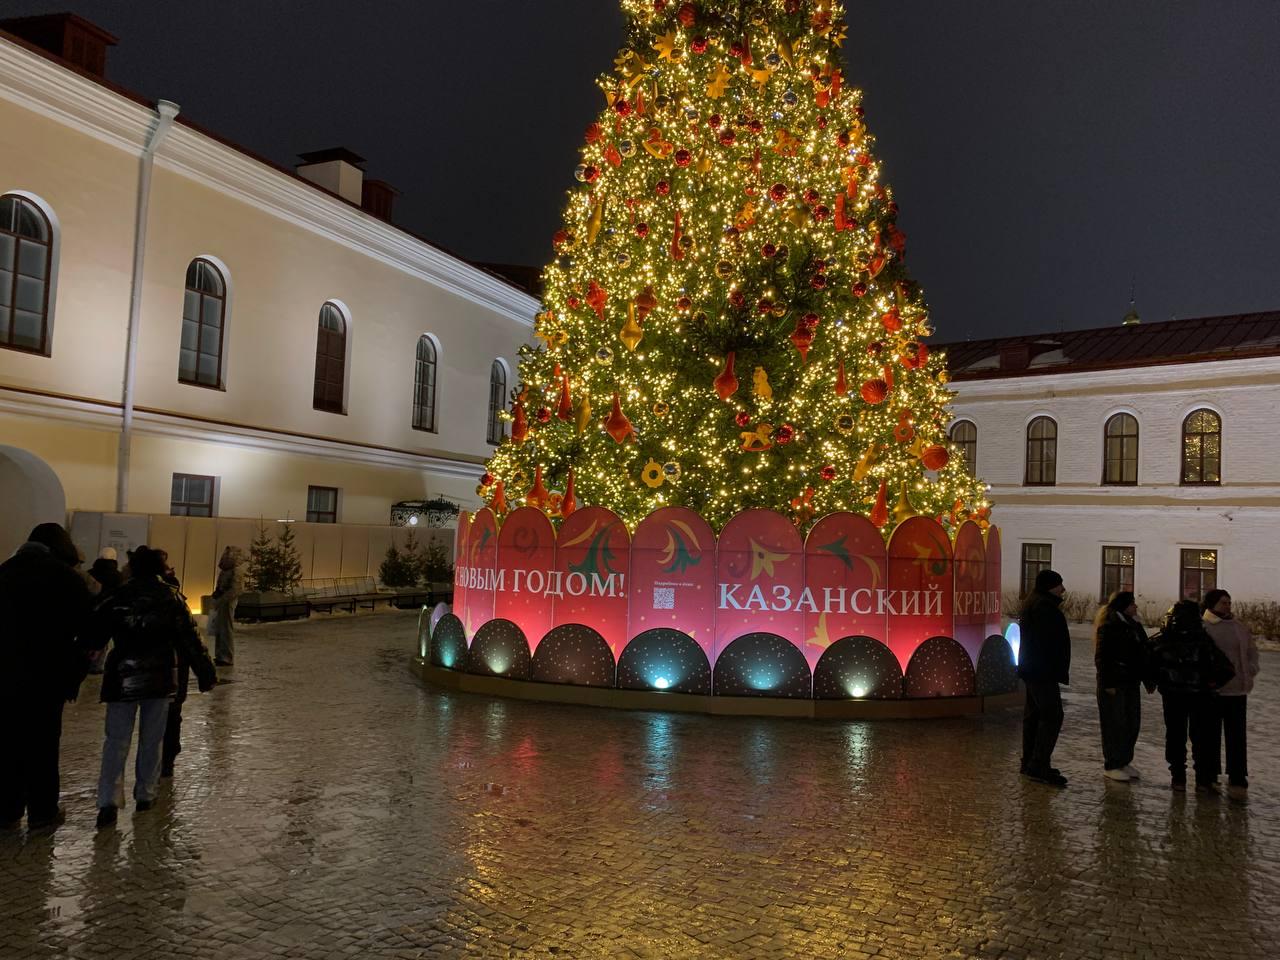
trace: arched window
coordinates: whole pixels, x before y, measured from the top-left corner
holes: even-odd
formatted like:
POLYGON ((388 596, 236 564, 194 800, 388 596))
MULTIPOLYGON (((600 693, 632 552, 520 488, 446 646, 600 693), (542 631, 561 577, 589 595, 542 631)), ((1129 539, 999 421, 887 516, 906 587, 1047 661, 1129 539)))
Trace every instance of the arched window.
POLYGON ((435 343, 429 335, 422 335, 418 341, 416 355, 413 416, 413 429, 432 432, 437 431, 436 392, 438 353, 435 343))
POLYGON ((221 387, 221 379, 226 297, 226 285, 222 274, 214 264, 207 259, 197 258, 187 268, 180 350, 178 380, 183 383, 212 387, 221 387))
POLYGON ((1054 485, 1056 481, 1056 454, 1057 426, 1055 420, 1042 416, 1033 419, 1028 425, 1027 432, 1025 485, 1054 485))
POLYGON ((314 409, 340 414, 345 413, 344 401, 347 325, 343 312, 333 302, 325 302, 319 316, 313 403, 314 409))
POLYGON ((48 218, 36 204, 17 194, 0 195, 0 347, 48 355, 48 323, 50 284, 53 262, 53 231, 48 218))
POLYGON ((1126 413, 1117 413, 1107 420, 1104 427, 1104 456, 1103 483, 1107 485, 1133 485, 1137 484, 1139 435, 1139 425, 1135 417, 1126 413))
POLYGON ((950 441, 961 451, 968 473, 972 476, 976 475, 977 439, 977 427, 972 421, 964 420, 958 420, 952 427, 950 433, 950 441))
POLYGON ((1217 485, 1221 483, 1221 419, 1214 411, 1207 409, 1198 409, 1189 414, 1183 422, 1182 483, 1189 485, 1217 485))
POLYGON ((487 440, 490 444, 499 445, 505 437, 505 424, 501 416, 506 407, 507 383, 507 374, 505 365, 500 360, 495 360, 491 367, 489 408, 488 415, 487 440))

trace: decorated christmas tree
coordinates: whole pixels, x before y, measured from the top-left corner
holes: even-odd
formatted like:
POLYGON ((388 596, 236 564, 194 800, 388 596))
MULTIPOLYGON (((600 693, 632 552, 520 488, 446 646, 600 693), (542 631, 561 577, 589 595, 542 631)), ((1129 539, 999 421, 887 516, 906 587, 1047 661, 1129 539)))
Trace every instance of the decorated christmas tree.
POLYGON ((858 91, 847 86, 840 56, 846 33, 843 5, 835 0, 621 0, 630 28, 614 72, 600 79, 605 108, 587 128, 576 179, 544 278, 544 311, 536 318, 537 347, 523 349, 508 439, 493 455, 479 491, 498 513, 527 503, 559 518, 583 503, 608 507, 632 526, 661 505, 688 505, 718 527, 743 508, 764 507, 790 514, 800 525, 836 509, 863 513, 884 530, 918 512, 951 524, 970 516, 987 525, 983 489, 947 442, 947 375, 940 357, 925 345, 932 328, 923 293, 907 272, 906 238, 896 225, 898 208, 875 154, 858 91))

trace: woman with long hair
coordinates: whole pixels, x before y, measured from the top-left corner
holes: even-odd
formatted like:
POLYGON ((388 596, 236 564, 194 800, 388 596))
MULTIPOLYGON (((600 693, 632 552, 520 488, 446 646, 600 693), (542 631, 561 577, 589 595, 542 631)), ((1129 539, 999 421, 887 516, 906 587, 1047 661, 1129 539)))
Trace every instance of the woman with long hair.
POLYGON ((1138 617, 1135 595, 1129 591, 1116 591, 1098 611, 1094 621, 1095 631, 1094 659, 1097 672, 1097 694, 1104 760, 1104 776, 1113 781, 1126 782, 1141 777, 1132 762, 1141 722, 1140 685, 1145 675, 1148 658, 1148 636, 1138 617))

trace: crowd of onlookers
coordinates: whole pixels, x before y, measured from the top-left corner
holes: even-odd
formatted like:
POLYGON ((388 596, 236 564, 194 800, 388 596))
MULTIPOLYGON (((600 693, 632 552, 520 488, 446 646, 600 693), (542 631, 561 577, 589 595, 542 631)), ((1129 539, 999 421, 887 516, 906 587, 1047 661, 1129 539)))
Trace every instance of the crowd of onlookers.
MULTIPOLYGON (((1161 695, 1165 753, 1174 792, 1187 790, 1187 742, 1189 738, 1197 792, 1218 794, 1224 738, 1228 793, 1235 799, 1247 798, 1248 782, 1246 725, 1248 697, 1260 668, 1258 646, 1248 627, 1232 617, 1232 598, 1225 589, 1207 590, 1199 603, 1185 599, 1169 608, 1157 633, 1149 637, 1139 617, 1133 592, 1117 590, 1099 610, 1094 623, 1094 649, 1104 777, 1122 783, 1141 778, 1132 762, 1141 724, 1141 689, 1161 695)), ((1021 611, 1018 672, 1027 688, 1023 732, 1022 774, 1031 779, 1064 788, 1068 781, 1050 762, 1064 719, 1060 686, 1069 682, 1071 643, 1068 626, 1060 606, 1065 589, 1061 575, 1051 570, 1040 571, 1021 611)))
MULTIPOLYGON (((105 704, 105 731, 97 796, 97 828, 113 826, 125 801, 122 783, 136 725, 138 729, 133 798, 140 813, 153 807, 161 778, 172 776, 181 745, 182 710, 192 672, 202 693, 217 684, 216 667, 232 665, 235 602, 239 591, 240 552, 229 546, 220 559, 209 630, 215 641, 215 659, 210 657, 165 551, 139 545, 121 568, 113 552, 106 551, 81 573, 82 557, 64 527, 44 522, 0 569, 0 721, 11 736, 0 752, 0 829, 18 827, 25 814, 29 830, 55 827, 66 818, 59 804, 59 752, 63 704, 76 700, 88 672, 102 672, 101 699, 105 704)), ((1186 790, 1186 745, 1189 737, 1197 791, 1217 793, 1224 736, 1229 794, 1243 799, 1248 787, 1246 732, 1247 700, 1259 668, 1258 648, 1249 630, 1231 615, 1231 595, 1219 589, 1207 591, 1200 604, 1185 599, 1171 607, 1156 635, 1149 637, 1138 617, 1134 593, 1119 590, 1099 609, 1095 622, 1095 658, 1104 776, 1123 783, 1140 777, 1132 762, 1141 722, 1141 688, 1161 694, 1166 756, 1174 791, 1186 790)), ((1072 640, 1060 605, 1065 586, 1058 572, 1041 570, 1021 611, 1018 673, 1026 686, 1021 773, 1031 779, 1065 788, 1067 780, 1050 762, 1064 718, 1060 685, 1068 683, 1072 640)))
POLYGON ((29 830, 54 828, 66 819, 60 803, 59 753, 63 704, 76 699, 89 672, 102 673, 101 699, 106 706, 104 739, 97 795, 97 828, 113 826, 124 803, 124 775, 136 725, 138 729, 133 796, 139 813, 152 809, 161 777, 171 777, 181 745, 182 708, 192 672, 202 693, 217 684, 217 665, 230 666, 233 660, 233 616, 238 583, 239 552, 231 547, 222 554, 210 623, 217 660, 211 658, 165 551, 142 546, 128 552, 125 565, 108 549, 82 573, 83 558, 65 529, 57 523, 39 524, 11 558, 0 566, 0 715, 12 739, 4 745, 0 789, 0 829, 19 827, 25 814, 29 830))

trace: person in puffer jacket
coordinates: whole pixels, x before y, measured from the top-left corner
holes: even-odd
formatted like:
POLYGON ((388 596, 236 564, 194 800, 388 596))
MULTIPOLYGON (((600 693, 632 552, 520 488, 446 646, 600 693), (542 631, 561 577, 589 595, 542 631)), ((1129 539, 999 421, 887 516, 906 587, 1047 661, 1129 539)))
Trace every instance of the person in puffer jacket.
POLYGON ((1202 625, 1199 607, 1194 601, 1186 600, 1177 603, 1167 612, 1160 631, 1153 639, 1151 671, 1162 698, 1166 732, 1165 749, 1173 790, 1181 792, 1186 790, 1186 745, 1189 732, 1198 791, 1216 793, 1218 770, 1214 739, 1216 708, 1213 691, 1228 679, 1229 667, 1220 663, 1220 654, 1202 625))
POLYGON ((1206 592, 1201 605, 1204 628, 1233 666, 1236 676, 1217 691, 1215 702, 1217 710, 1214 726, 1214 752, 1216 757, 1224 734, 1226 747, 1226 768, 1229 794, 1238 799, 1245 798, 1248 785, 1246 722, 1248 695, 1260 670, 1259 648, 1249 628, 1233 617, 1231 596, 1226 590, 1216 589, 1206 592))
POLYGON ((139 717, 139 741, 133 793, 138 811, 149 810, 154 803, 160 774, 162 741, 170 701, 177 688, 177 668, 179 657, 190 663, 203 693, 216 685, 216 670, 181 594, 163 580, 165 565, 161 552, 143 546, 129 554, 128 580, 96 608, 81 639, 91 651, 113 643, 104 670, 101 699, 107 705, 102 762, 98 788, 98 828, 112 826, 124 801, 123 778, 135 721, 139 717))

